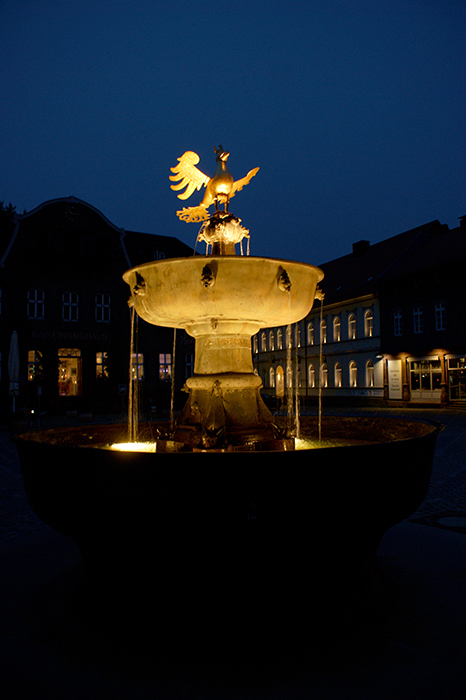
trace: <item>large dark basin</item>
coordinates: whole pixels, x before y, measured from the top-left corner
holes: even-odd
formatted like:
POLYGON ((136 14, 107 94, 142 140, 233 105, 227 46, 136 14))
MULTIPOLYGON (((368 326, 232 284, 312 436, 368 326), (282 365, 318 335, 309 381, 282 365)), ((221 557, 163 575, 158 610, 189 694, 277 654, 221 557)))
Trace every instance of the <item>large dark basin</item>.
MULTIPOLYGON (((86 579, 121 611, 122 602, 150 600, 156 618, 163 609, 208 610, 220 597, 222 606, 269 605, 297 596, 308 601, 308 607, 319 607, 322 596, 375 560, 378 544, 387 529, 411 515, 423 501, 428 488, 439 424, 383 417, 373 418, 323 417, 322 436, 349 440, 344 446, 290 452, 130 453, 98 449, 94 446, 120 440, 127 431, 125 426, 90 426, 34 431, 15 438, 27 496, 35 513, 51 527, 76 541, 85 565, 86 579), (115 590, 120 604, 113 603, 115 590)), ((317 433, 317 419, 307 419, 302 428, 308 434, 317 433)))

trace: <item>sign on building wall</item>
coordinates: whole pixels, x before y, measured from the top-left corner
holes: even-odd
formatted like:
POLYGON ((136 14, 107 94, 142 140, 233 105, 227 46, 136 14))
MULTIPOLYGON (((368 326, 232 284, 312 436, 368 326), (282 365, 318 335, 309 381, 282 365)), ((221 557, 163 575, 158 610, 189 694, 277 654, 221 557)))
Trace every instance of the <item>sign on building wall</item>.
POLYGON ((403 392, 402 383, 402 369, 401 360, 388 360, 388 387, 389 399, 402 399, 403 397, 402 390, 403 392))

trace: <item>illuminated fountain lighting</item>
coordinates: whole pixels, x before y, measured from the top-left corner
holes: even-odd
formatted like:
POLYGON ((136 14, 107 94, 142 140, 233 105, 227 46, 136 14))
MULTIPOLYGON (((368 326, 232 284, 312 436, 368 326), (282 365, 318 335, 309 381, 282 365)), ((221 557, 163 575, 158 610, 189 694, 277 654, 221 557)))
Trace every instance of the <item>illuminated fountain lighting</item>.
POLYGON ((173 427, 167 423, 140 426, 138 441, 156 435, 154 455, 127 439, 127 426, 87 426, 30 432, 16 439, 26 492, 34 510, 45 523, 76 540, 99 602, 110 597, 111 615, 131 607, 130 620, 142 619, 133 611, 137 601, 155 597, 186 618, 198 609, 204 617, 214 607, 222 618, 229 607, 250 616, 262 608, 264 618, 275 619, 276 598, 298 601, 297 617, 303 617, 303 600, 308 612, 342 581, 347 581, 354 570, 373 562, 379 541, 388 528, 409 516, 421 504, 428 488, 438 427, 425 422, 380 418, 329 417, 304 419, 299 440, 269 412, 260 395, 261 381, 252 366, 251 337, 263 327, 290 325, 307 316, 319 291, 324 273, 313 265, 281 259, 236 255, 235 246, 250 234, 227 209, 230 197, 250 181, 257 169, 235 183, 226 167, 227 152, 218 147, 216 175, 209 179, 195 167, 199 157, 188 151, 173 170, 174 189, 186 188, 181 199, 205 185, 206 193, 200 205, 177 212, 182 221, 203 221, 199 236, 212 254, 150 262, 131 268, 123 276, 130 289, 130 305, 148 324, 183 329, 195 339, 195 374, 186 381, 187 402, 173 427), (207 210, 214 203, 217 211, 209 217, 207 210), (225 211, 218 210, 218 202, 225 202, 225 211), (309 561, 315 567, 309 576, 309 561))

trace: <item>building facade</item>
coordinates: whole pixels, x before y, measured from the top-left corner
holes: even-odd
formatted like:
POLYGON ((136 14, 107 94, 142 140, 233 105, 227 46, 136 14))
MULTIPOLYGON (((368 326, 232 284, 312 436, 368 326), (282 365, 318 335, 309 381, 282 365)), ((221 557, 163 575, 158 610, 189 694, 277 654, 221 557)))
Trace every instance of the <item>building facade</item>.
POLYGON ((47 201, 24 215, 4 220, 0 236, 0 285, 1 373, 0 384, 3 410, 10 405, 8 365, 9 349, 13 331, 17 332, 19 348, 19 393, 15 406, 50 413, 75 412, 119 412, 126 409, 130 375, 137 377, 144 409, 151 402, 160 407, 169 401, 174 351, 178 355, 175 376, 178 391, 192 370, 193 342, 182 332, 177 332, 175 347, 173 330, 151 326, 139 320, 135 325, 135 344, 131 351, 131 312, 128 306, 130 290, 121 277, 125 270, 137 264, 167 257, 192 256, 193 250, 175 238, 127 231, 118 228, 93 206, 73 197, 47 201))
POLYGON ((255 369, 262 379, 264 393, 283 403, 291 393, 305 401, 315 401, 319 395, 327 402, 364 402, 395 405, 446 404, 466 402, 466 286, 462 277, 466 264, 466 218, 461 217, 461 226, 452 230, 436 220, 371 246, 367 240, 354 243, 352 253, 319 266, 326 274, 320 285, 323 299, 316 299, 312 310, 305 319, 292 327, 262 329, 253 340, 253 357, 255 369))

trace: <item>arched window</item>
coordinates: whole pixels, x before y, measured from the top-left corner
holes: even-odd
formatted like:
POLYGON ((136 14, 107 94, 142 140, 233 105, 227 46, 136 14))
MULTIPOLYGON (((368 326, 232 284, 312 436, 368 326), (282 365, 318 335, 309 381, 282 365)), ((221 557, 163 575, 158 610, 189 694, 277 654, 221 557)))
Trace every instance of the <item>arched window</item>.
POLYGON ((364 318, 365 337, 372 337, 373 335, 373 316, 372 312, 369 308, 365 313, 364 318))
POLYGON ((301 329, 299 324, 297 324, 296 327, 296 347, 301 347, 301 329))
POLYGON ((340 319, 337 315, 333 320, 333 338, 334 342, 340 342, 341 338, 341 326, 340 319))
POLYGON ((374 367, 371 361, 369 360, 366 364, 366 386, 369 387, 374 387, 374 367))
POLYGON ((253 339, 253 343, 254 353, 257 354, 259 349, 258 346, 258 337, 256 334, 253 339))
POLYGON ((287 343, 287 348, 291 348, 293 347, 293 343, 292 330, 291 326, 288 326, 287 329, 286 333, 287 343))
POLYGON ((350 383, 350 387, 357 387, 357 366, 355 362, 351 360, 349 367, 350 383))
POLYGON ((342 369, 340 364, 336 363, 334 370, 334 383, 336 388, 341 388, 342 384, 342 369))
POLYGON ((283 333, 281 327, 277 332, 277 348, 279 349, 283 349, 283 333))
POLYGON ((269 350, 274 351, 275 349, 275 338, 274 333, 275 332, 271 331, 269 333, 269 350))
POLYGON ((307 339, 308 345, 314 345, 314 326, 313 322, 309 322, 307 328, 307 339))
POLYGON ((308 380, 309 388, 315 388, 316 384, 315 367, 311 364, 309 364, 308 369, 308 380))
POLYGON ((324 388, 328 387, 328 368, 326 364, 321 365, 321 386, 324 388))
POLYGON ((275 388, 275 371, 274 367, 271 367, 269 370, 269 387, 271 388, 275 388))
POLYGON ((348 318, 348 337, 351 341, 352 340, 356 338, 356 321, 355 314, 351 313, 348 318))
POLYGON ((321 341, 323 344, 327 343, 327 325, 325 320, 322 320, 321 325, 321 341))
POLYGON ((261 337, 261 348, 262 352, 266 352, 267 350, 267 346, 266 333, 264 332, 262 332, 261 337))

